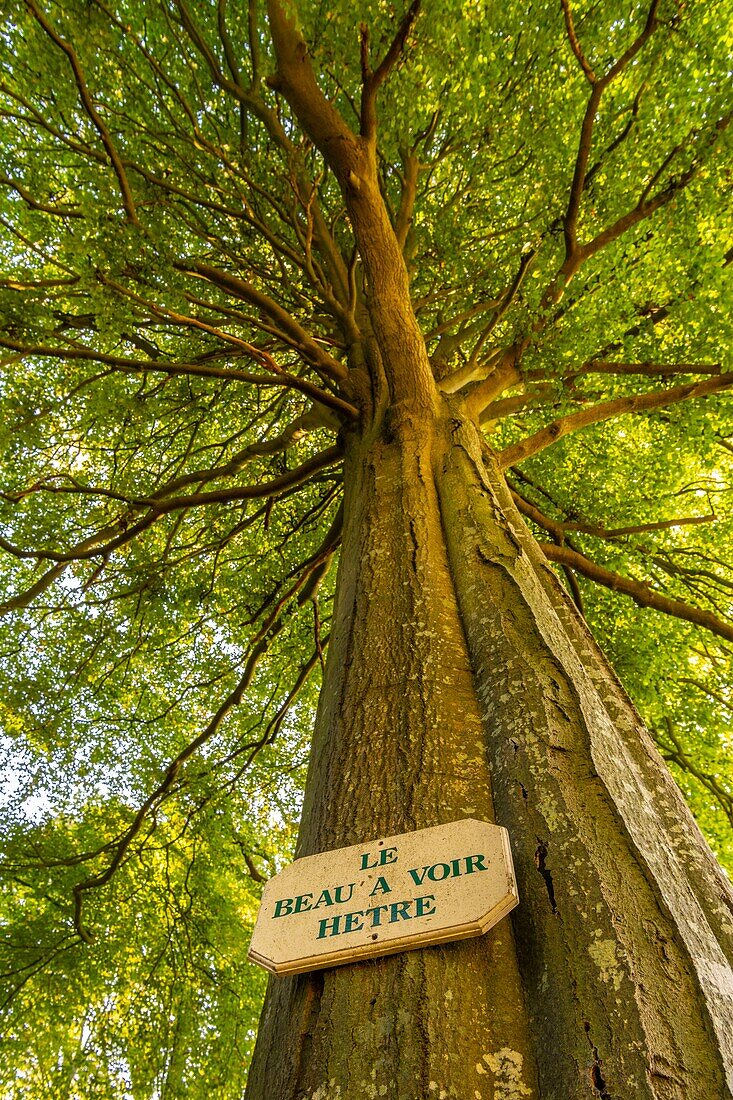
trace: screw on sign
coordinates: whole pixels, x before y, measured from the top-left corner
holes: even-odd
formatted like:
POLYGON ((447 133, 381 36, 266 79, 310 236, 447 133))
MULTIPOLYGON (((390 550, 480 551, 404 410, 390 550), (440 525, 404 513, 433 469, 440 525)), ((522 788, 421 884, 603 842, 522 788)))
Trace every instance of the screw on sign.
POLYGON ((274 974, 282 975, 339 965, 366 958, 481 935, 519 904, 507 829, 474 819, 463 820, 298 859, 266 884, 248 956, 274 974))

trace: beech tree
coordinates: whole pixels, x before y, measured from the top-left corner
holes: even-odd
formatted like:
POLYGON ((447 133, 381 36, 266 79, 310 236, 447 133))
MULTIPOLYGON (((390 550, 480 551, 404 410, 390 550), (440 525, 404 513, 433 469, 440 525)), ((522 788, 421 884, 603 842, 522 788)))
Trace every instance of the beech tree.
POLYGON ((723 861, 733 822, 733 778, 724 734, 733 572, 724 552, 733 433, 724 420, 732 247, 724 205, 731 21, 721 7, 657 0, 476 3, 331 5, 183 0, 26 0, 3 23, 2 99, 2 469, 4 842, 2 1096, 24 1097, 235 1098, 262 1100, 613 1098, 709 1100, 733 1096, 733 893, 666 764, 723 861), (521 905, 485 937, 270 982, 253 1054, 263 976, 244 959, 261 883, 287 859, 469 816, 509 828, 521 905))

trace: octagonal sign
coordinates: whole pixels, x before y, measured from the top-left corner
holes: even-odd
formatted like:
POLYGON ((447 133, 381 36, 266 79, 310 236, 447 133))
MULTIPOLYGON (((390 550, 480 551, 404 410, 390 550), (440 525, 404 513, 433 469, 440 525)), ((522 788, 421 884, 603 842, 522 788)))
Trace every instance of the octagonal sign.
POLYGON ((507 829, 475 819, 467 819, 298 859, 266 884, 248 956, 274 974, 282 975, 340 965, 371 957, 482 935, 519 903, 507 829))

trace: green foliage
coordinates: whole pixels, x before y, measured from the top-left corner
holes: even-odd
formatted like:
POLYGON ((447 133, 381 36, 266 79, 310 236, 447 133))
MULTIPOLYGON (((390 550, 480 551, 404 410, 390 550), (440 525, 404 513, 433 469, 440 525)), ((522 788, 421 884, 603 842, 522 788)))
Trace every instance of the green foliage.
MULTIPOLYGON (((0 1097, 222 1098, 241 1096, 263 990, 262 974, 244 959, 261 879, 292 856, 320 670, 330 628, 342 484, 335 455, 354 398, 338 371, 369 362, 368 297, 344 189, 274 84, 275 57, 260 6, 204 0, 28 0, 8 7, 0 36, 0 201, 1 599, 3 806, 0 1097)), ((724 205, 731 25, 722 5, 660 3, 653 34, 606 87, 595 118, 575 228, 582 247, 633 213, 629 226, 567 270, 572 185, 591 88, 557 3, 511 1, 498 12, 472 0, 444 0, 419 15, 377 102, 381 194, 405 245, 415 311, 440 380, 466 374, 466 396, 509 357, 518 374, 484 411, 488 441, 498 451, 528 439, 550 422, 624 398, 717 378, 721 393, 729 381, 731 232, 724 205)), ((532 520, 546 543, 558 537, 593 563, 726 623, 731 615, 730 491, 733 432, 718 392, 592 423, 517 463, 507 476, 515 492, 555 529, 532 520)), ((589 622, 642 712, 722 863, 731 870, 730 642, 701 625, 645 608, 581 575, 570 575, 589 622)), ((360 33, 376 68, 397 32, 403 10, 372 0, 359 5, 302 3, 299 17, 318 84, 353 129, 359 129, 360 33)), ((584 63, 601 80, 643 30, 649 8, 629 0, 601 5, 579 0, 571 15, 584 63)))

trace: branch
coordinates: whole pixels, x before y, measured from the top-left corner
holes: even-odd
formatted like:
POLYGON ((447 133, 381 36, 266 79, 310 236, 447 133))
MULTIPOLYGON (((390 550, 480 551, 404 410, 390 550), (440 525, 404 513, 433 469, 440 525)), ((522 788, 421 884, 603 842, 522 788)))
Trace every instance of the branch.
POLYGON ((276 90, 283 92, 309 137, 320 150, 339 179, 347 178, 353 167, 352 161, 359 159, 356 136, 317 85, 308 56, 308 47, 299 29, 295 4, 290 0, 268 0, 267 7, 270 27, 277 63, 277 74, 267 82, 276 90))
MULTIPOLYGON (((161 499, 192 483, 204 484, 224 477, 237 475, 250 459, 278 453, 284 450, 304 433, 325 425, 318 411, 311 411, 293 421, 277 438, 252 444, 238 452, 228 463, 206 470, 200 470, 172 479, 151 495, 151 499, 161 499)), ((29 588, 0 605, 0 618, 11 612, 25 609, 57 579, 75 561, 90 557, 86 552, 101 545, 101 554, 105 559, 113 548, 111 543, 104 540, 114 539, 121 530, 125 532, 124 541, 129 542, 150 524, 149 518, 141 525, 130 526, 135 511, 131 508, 115 521, 80 543, 69 552, 66 560, 51 567, 29 588)), ((22 560, 39 560, 35 551, 24 551, 0 537, 0 548, 22 560)), ((292 486, 284 491, 286 496, 298 486, 292 486)), ((270 506, 279 497, 267 497, 270 506)), ((255 512, 251 519, 256 519, 262 512, 255 512)), ((92 494, 98 490, 85 490, 92 494)))
MULTIPOLYGON (((267 0, 278 71, 272 86, 282 91, 306 134, 320 151, 339 183, 360 254, 369 295, 368 309, 386 378, 395 402, 414 400, 416 395, 431 404, 436 400, 435 384, 423 337, 412 308, 408 270, 381 192, 375 146, 354 134, 318 87, 308 56, 308 48, 297 25, 295 0, 267 0)), ((373 357, 366 357, 367 369, 375 369, 373 357)))
POLYGON ((568 0, 561 0, 561 4, 563 11, 569 41, 573 52, 582 70, 591 84, 595 85, 598 79, 584 55, 576 34, 572 14, 568 0))
MULTIPOLYGON (((583 262, 635 226, 672 201, 680 191, 684 189, 698 173, 702 163, 702 159, 693 160, 689 168, 678 177, 672 179, 660 192, 648 199, 646 197, 651 187, 664 170, 672 157, 678 150, 674 149, 668 156, 643 190, 636 206, 609 226, 579 250, 579 262, 583 262)), ((718 120, 714 128, 710 144, 714 145, 719 135, 727 129, 733 116, 732 112, 718 120)))
MULTIPOLYGON (((722 371, 722 365, 718 363, 709 364, 685 363, 668 364, 652 362, 634 363, 622 363, 600 360, 591 360, 581 365, 570 369, 567 373, 560 376, 559 381, 566 383, 581 375, 594 374, 627 375, 637 375, 667 378, 682 374, 711 375, 719 376, 722 371)), ((543 369, 525 371, 525 377, 529 380, 558 378, 554 372, 543 369)))
POLYGON ((566 537, 566 528, 564 524, 544 514, 539 508, 516 491, 510 488, 511 494, 514 502, 520 512, 553 536, 557 545, 562 546, 568 541, 566 537))
MULTIPOLYGON (((66 562, 54 566, 47 570, 36 583, 21 593, 0 604, 0 618, 14 611, 25 609, 40 595, 49 588, 58 577, 62 576, 70 563, 66 562)), ((15 555, 15 550, 7 544, 0 544, 4 548, 15 555)))
POLYGON ((18 353, 21 357, 32 356, 74 361, 79 360, 103 364, 125 373, 160 373, 173 376, 182 375, 216 378, 231 381, 240 381, 253 384, 285 385, 289 384, 282 378, 269 378, 230 368, 222 368, 196 363, 167 363, 160 360, 139 360, 113 355, 83 347, 54 347, 38 344, 23 344, 0 335, 0 346, 18 353))
POLYGON ((704 516, 684 517, 667 520, 655 521, 644 524, 608 529, 603 526, 566 520, 560 521, 546 515, 537 506, 510 487, 513 499, 519 511, 552 535, 560 546, 568 542, 568 534, 574 532, 608 540, 684 526, 715 522, 718 518, 714 513, 704 516))
POLYGON ((613 539, 638 534, 643 534, 655 531, 714 522, 719 518, 713 513, 704 516, 682 517, 611 529, 569 521, 564 523, 563 527, 568 531, 574 531, 605 539, 613 539))
MULTIPOLYGON (((469 317, 488 308, 497 310, 486 325, 476 322, 472 325, 464 326, 455 337, 447 337, 449 353, 470 334, 480 330, 479 340, 467 363, 440 380, 439 386, 444 392, 455 393, 476 382, 481 382, 466 394, 472 414, 477 415, 505 389, 521 379, 517 367, 520 349, 516 344, 506 350, 493 352, 479 367, 476 361, 477 355, 484 346, 488 337, 505 316, 516 297, 526 276, 538 254, 538 249, 533 249, 522 254, 517 273, 506 292, 494 302, 481 304, 473 308, 464 316, 469 317), (500 368, 506 373, 500 390, 495 387, 498 380, 496 370, 500 368), (491 365, 491 372, 486 376, 486 368, 491 365)), ((440 360, 440 344, 433 358, 437 364, 440 360)), ((445 329, 441 324, 437 332, 445 329)))
POLYGON ((676 388, 639 395, 623 397, 599 404, 556 420, 528 438, 507 448, 498 455, 502 470, 515 465, 542 451, 571 432, 629 413, 638 413, 664 407, 689 399, 704 397, 733 386, 733 371, 717 377, 711 378, 699 383, 690 383, 676 388))
MULTIPOLYGON (((256 0, 248 0, 248 31, 253 70, 252 82, 250 88, 243 88, 236 78, 229 80, 222 71, 215 55, 207 45, 184 5, 177 2, 182 25, 194 47, 205 60, 214 82, 238 102, 240 110, 248 113, 264 126, 268 135, 285 154, 292 172, 298 199, 304 205, 313 186, 307 174, 302 150, 285 129, 278 111, 259 96, 260 72, 260 44, 257 25, 256 0)), ((176 84, 129 26, 99 0, 94 1, 122 32, 127 40, 132 40, 154 72, 155 82, 162 81, 182 107, 192 126, 194 146, 202 144, 221 160, 223 151, 207 142, 198 126, 195 112, 191 110, 176 84)), ((316 238, 328 271, 331 286, 319 283, 320 291, 328 303, 331 287, 335 288, 340 302, 347 301, 346 271, 343 260, 318 205, 314 203, 316 238)), ((270 234, 265 225, 248 210, 231 212, 232 216, 244 218, 269 240, 275 249, 289 255, 297 265, 300 261, 282 241, 270 234)), ((130 164, 131 168, 158 185, 185 195, 183 191, 147 172, 142 165, 130 164)), ((244 174, 240 164, 227 163, 228 171, 245 179, 248 184, 271 202, 271 197, 244 174)), ((236 69, 231 49, 223 39, 225 54, 233 76, 236 69)), ((219 34, 227 38, 226 29, 222 30, 222 0, 219 0, 219 34)), ((209 206, 207 200, 195 196, 192 201, 209 206)), ((201 180, 207 188, 210 181, 201 180)))
POLYGON ((719 693, 714 691, 705 684, 688 677, 679 677, 677 682, 688 684, 698 689, 702 693, 707 695, 733 715, 733 699, 727 699, 719 693))
POLYGON ((500 419, 508 415, 523 411, 529 406, 546 399, 552 394, 554 388, 551 384, 539 385, 534 389, 514 396, 493 401, 482 410, 479 419, 480 423, 483 424, 500 419))
POLYGON ((404 164, 405 170, 402 180, 402 189, 399 208, 395 218, 395 231, 400 247, 404 251, 412 223, 414 206, 417 194, 417 186, 419 167, 419 162, 416 154, 412 152, 406 156, 404 164))
POLYGON ((539 543, 540 548, 549 560, 570 568, 602 586, 629 596, 641 607, 649 607, 700 626, 729 641, 733 641, 733 627, 710 613, 680 601, 668 598, 651 590, 647 584, 639 582, 610 571, 598 565, 583 555, 566 547, 545 543, 539 543))
MULTIPOLYGON (((246 760, 221 789, 219 793, 223 793, 234 788, 249 767, 252 761, 259 751, 267 745, 271 744, 277 736, 287 715, 313 670, 319 662, 319 653, 315 650, 309 660, 301 667, 298 678, 283 704, 269 723, 261 737, 256 741, 238 747, 217 762, 215 766, 219 767, 231 762, 244 753, 248 753, 246 760)), ((323 640, 323 646, 327 644, 330 636, 326 636, 323 640)))
MULTIPOLYGON (((257 666, 284 625, 283 610, 290 599, 297 597, 298 606, 302 607, 311 597, 333 552, 329 547, 309 562, 293 586, 279 601, 251 642, 243 674, 235 687, 225 699, 207 725, 169 764, 161 781, 139 808, 131 824, 115 847, 113 857, 105 870, 76 883, 73 888, 74 910, 74 926, 80 938, 89 945, 95 937, 83 924, 83 895, 90 890, 106 885, 117 871, 150 812, 168 796, 183 766, 200 748, 216 734, 223 721, 232 709, 240 704, 254 677, 257 666)), ((259 748, 266 742, 262 738, 259 748)))
POLYGON ((581 590, 574 572, 570 567, 563 565, 562 568, 573 600, 580 615, 585 619, 585 609, 581 590))
POLYGON ((140 831, 150 811, 165 798, 186 761, 216 733, 223 720, 232 709, 239 704, 253 677, 257 664, 267 647, 265 641, 261 640, 251 653, 243 674, 235 688, 224 701, 204 730, 173 759, 166 770, 162 781, 142 804, 129 827, 115 848, 114 856, 105 870, 76 883, 73 888, 74 914, 74 926, 80 938, 87 944, 94 943, 94 936, 83 924, 83 895, 90 890, 106 885, 116 873, 133 841, 140 831))
POLYGON ((263 875, 257 868, 249 853, 240 845, 243 857, 250 876, 254 881, 261 884, 267 882, 267 876, 263 875))
POLYGON ((135 225, 140 226, 132 194, 123 165, 106 125, 95 108, 85 80, 84 73, 78 57, 72 46, 58 34, 37 6, 34 0, 24 0, 25 6, 55 45, 65 53, 71 65, 80 99, 86 112, 100 136, 117 177, 128 221, 135 225))
POLYGON ((361 106, 361 136, 373 143, 376 139, 377 122, 376 117, 376 101, 379 88, 383 84, 398 61, 404 49, 407 38, 420 10, 421 0, 413 0, 402 20, 395 36, 387 52, 374 73, 370 70, 368 60, 368 32, 366 26, 362 23, 361 32, 362 89, 361 106))
POLYGON ((0 174, 0 184, 7 187, 16 192, 29 208, 42 212, 62 217, 81 218, 85 217, 82 212, 72 207, 46 204, 37 201, 19 182, 0 174))
POLYGON ((266 314, 293 341, 294 345, 315 368, 337 382, 344 382, 348 377, 348 371, 344 365, 324 351, 308 332, 281 306, 267 295, 257 289, 250 283, 223 270, 201 262, 192 260, 175 264, 175 268, 190 275, 202 278, 230 294, 237 299, 246 301, 266 314))
POLYGON ((134 507, 148 507, 158 516, 189 507, 197 507, 220 503, 231 503, 235 501, 274 496, 286 489, 296 487, 309 479, 312 475, 338 463, 343 457, 343 449, 338 445, 334 445, 303 463, 292 471, 261 485, 245 486, 170 498, 160 501, 153 498, 143 498, 131 501, 134 507))
POLYGON ((233 85, 224 75, 219 65, 215 54, 209 47, 193 21, 188 10, 182 0, 173 0, 181 18, 181 24, 192 42, 205 60, 216 83, 239 98, 247 94, 237 81, 233 85))
POLYGON ((643 95, 647 87, 646 79, 640 86, 631 105, 630 118, 623 128, 599 155, 594 164, 587 170, 585 184, 586 190, 605 162, 607 157, 620 147, 629 136, 638 120, 641 101, 643 95))
POLYGON ((733 828, 733 795, 725 789, 716 777, 699 769, 684 749, 679 739, 675 734, 671 720, 666 716, 665 721, 667 736, 674 746, 672 752, 657 736, 657 740, 665 760, 672 762, 698 780, 717 801, 725 813, 733 828))
MULTIPOLYGON (((517 348, 513 346, 505 351, 499 353, 499 357, 492 360, 494 365, 486 378, 475 385, 466 394, 466 407, 470 416, 477 417, 509 387, 515 385, 521 381, 521 375, 517 363, 517 348)), ((454 377, 461 373, 456 371, 454 377)))
MULTIPOLYGON (((166 514, 183 509, 244 500, 271 497, 300 485, 316 473, 337 463, 344 456, 340 446, 333 446, 313 457, 288 473, 259 485, 245 486, 164 499, 160 500, 154 496, 139 499, 131 498, 129 511, 104 529, 65 553, 48 550, 22 550, 0 537, 0 547, 19 559, 64 563, 87 560, 106 556, 125 544, 166 514), (133 513, 144 509, 148 512, 132 526, 127 526, 133 513), (121 529, 122 533, 100 545, 100 540, 121 529)), ((0 606, 0 614, 16 608, 7 603, 0 606)))
POLYGON ((241 80, 236 57, 236 53, 227 30, 226 23, 226 0, 218 0, 217 7, 217 21, 219 37, 223 47, 225 56, 230 73, 235 84, 241 86, 241 80))
MULTIPOLYGON (((572 547, 572 543, 566 537, 564 525, 546 516, 533 504, 523 497, 510 486, 510 491, 514 502, 520 512, 552 535, 557 545, 562 546, 567 542, 572 547)), ((574 602, 580 614, 585 618, 585 611, 581 591, 572 568, 566 564, 561 564, 574 602)))
POLYGON ((307 379, 289 372, 280 366, 272 355, 266 350, 196 319, 176 314, 167 310, 160 310, 160 314, 184 325, 193 325, 241 349, 252 357, 258 364, 282 379, 287 386, 300 391, 316 402, 336 410, 350 420, 359 420, 359 410, 341 398, 322 389, 307 379))
POLYGON ((187 375, 218 378, 258 385, 278 385, 297 390, 306 394, 314 401, 333 409, 351 420, 358 419, 359 413, 354 406, 335 395, 321 389, 307 380, 294 375, 279 367, 273 358, 267 353, 244 341, 236 340, 236 345, 253 357, 261 365, 272 372, 272 377, 265 377, 230 368, 220 368, 194 363, 164 363, 159 360, 138 360, 111 355, 82 347, 58 348, 36 344, 24 345, 4 337, 0 337, 0 346, 27 355, 66 360, 83 360, 109 365, 122 372, 133 373, 147 372, 171 375, 187 375))
POLYGON ((583 118, 575 164, 566 211, 563 221, 565 245, 565 259, 561 269, 562 274, 571 276, 583 260, 578 256, 577 223, 582 195, 586 185, 587 171, 593 136, 593 131, 603 93, 613 80, 619 75, 642 48, 657 27, 657 11, 661 0, 652 0, 644 28, 624 54, 609 68, 602 78, 598 78, 585 60, 576 37, 569 7, 567 0, 562 0, 568 34, 573 51, 591 85, 591 91, 583 118))

